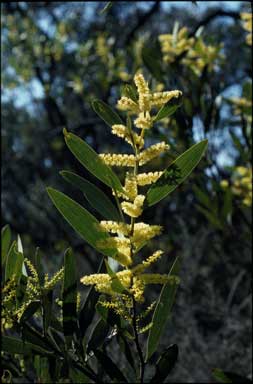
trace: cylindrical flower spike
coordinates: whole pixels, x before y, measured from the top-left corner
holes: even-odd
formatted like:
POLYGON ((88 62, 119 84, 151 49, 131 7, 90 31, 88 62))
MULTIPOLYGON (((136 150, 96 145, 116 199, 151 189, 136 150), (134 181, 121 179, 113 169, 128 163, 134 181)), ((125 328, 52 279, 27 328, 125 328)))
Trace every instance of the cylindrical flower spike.
POLYGON ((164 142, 160 142, 151 146, 139 154, 139 165, 141 166, 152 160, 154 158, 158 156, 170 148, 170 146, 164 142))

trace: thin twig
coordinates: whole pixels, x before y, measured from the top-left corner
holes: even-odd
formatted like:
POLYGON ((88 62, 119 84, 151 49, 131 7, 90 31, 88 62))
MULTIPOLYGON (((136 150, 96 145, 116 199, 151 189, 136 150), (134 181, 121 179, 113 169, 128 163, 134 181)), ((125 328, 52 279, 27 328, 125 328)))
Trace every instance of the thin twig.
POLYGON ((132 297, 133 305, 133 320, 134 338, 136 346, 137 351, 139 356, 140 364, 140 383, 142 384, 144 381, 145 363, 141 347, 139 341, 138 333, 137 331, 136 312, 136 302, 134 298, 135 297, 132 297))

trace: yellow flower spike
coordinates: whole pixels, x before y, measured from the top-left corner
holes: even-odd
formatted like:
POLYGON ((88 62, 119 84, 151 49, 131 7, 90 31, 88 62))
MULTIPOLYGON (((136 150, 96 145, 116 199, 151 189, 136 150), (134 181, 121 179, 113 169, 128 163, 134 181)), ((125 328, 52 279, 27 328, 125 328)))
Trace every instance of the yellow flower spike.
POLYGON ((159 178, 163 173, 162 171, 156 171, 158 172, 153 172, 138 174, 136 178, 137 178, 137 183, 139 186, 143 186, 151 184, 157 181, 159 178))
POLYGON ((138 91, 139 95, 145 94, 149 94, 150 92, 150 90, 147 83, 144 78, 144 77, 141 73, 137 73, 134 77, 134 81, 138 91))
POLYGON ((145 116, 144 113, 141 113, 134 121, 135 126, 140 129, 149 129, 151 128, 153 124, 153 120, 148 112, 147 111, 145 116))
POLYGON ((145 198, 145 196, 143 195, 138 195, 135 199, 133 204, 128 202, 122 202, 121 205, 123 211, 129 216, 134 218, 139 217, 142 213, 143 209, 142 208, 145 198))
MULTIPOLYGON (((115 136, 116 135, 121 138, 126 139, 124 140, 132 146, 133 146, 132 140, 129 132, 126 126, 122 124, 114 124, 116 125, 112 125, 112 132, 115 136)), ((132 132, 133 139, 135 144, 141 147, 144 145, 144 141, 143 138, 136 133, 134 132, 132 132)))
POLYGON ((129 225, 125 224, 121 222, 109 221, 101 221, 100 224, 100 228, 104 230, 109 232, 114 233, 125 235, 127 236, 129 232, 129 225))
POLYGON ((163 253, 163 251, 159 250, 155 252, 144 261, 140 264, 139 264, 132 269, 132 272, 135 274, 139 274, 141 273, 151 265, 157 261, 159 259, 160 259, 163 253))
POLYGON ((152 99, 151 102, 152 106, 157 106, 159 107, 168 102, 173 98, 177 98, 181 96, 182 94, 182 92, 178 90, 172 90, 174 91, 156 92, 152 95, 152 99))
POLYGON ((139 154, 139 165, 141 166, 152 160, 154 158, 158 156, 162 153, 166 151, 170 148, 170 146, 164 142, 160 142, 151 146, 139 154))
POLYGON ((138 249, 143 243, 160 234, 162 230, 162 226, 154 225, 150 225, 142 223, 138 223, 134 225, 134 232, 132 236, 131 237, 131 241, 135 247, 136 248, 138 249))
POLYGON ((127 173, 126 176, 125 181, 125 185, 124 187, 125 193, 128 199, 129 199, 132 201, 134 201, 138 193, 136 178, 133 174, 131 174, 127 173))
POLYGON ((179 284, 180 280, 177 276, 171 276, 159 274, 141 274, 140 276, 139 274, 139 279, 145 284, 165 284, 169 282, 179 284))
POLYGON ((58 282, 62 280, 64 273, 64 267, 62 267, 59 271, 55 273, 53 277, 52 277, 50 281, 45 282, 44 287, 46 289, 52 289, 58 282))
POLYGON ((135 113, 139 113, 140 112, 138 104, 137 104, 131 99, 125 96, 123 96, 118 100, 117 107, 119 109, 125 111, 130 111, 135 113))
POLYGON ((120 154, 99 154, 99 157, 103 160, 105 164, 112 166, 135 167, 135 157, 134 155, 120 154))
POLYGON ((135 300, 138 302, 144 302, 144 293, 145 285, 143 281, 137 277, 134 277, 132 286, 130 290, 131 294, 133 295, 135 300))

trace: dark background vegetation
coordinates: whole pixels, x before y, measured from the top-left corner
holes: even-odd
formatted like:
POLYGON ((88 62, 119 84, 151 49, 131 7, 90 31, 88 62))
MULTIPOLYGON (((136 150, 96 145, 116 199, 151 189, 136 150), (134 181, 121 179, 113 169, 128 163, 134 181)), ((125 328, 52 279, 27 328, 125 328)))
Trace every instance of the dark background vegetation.
MULTIPOLYGON (((122 152, 126 149, 121 141, 110 135, 110 131, 90 107, 91 99, 98 98, 113 106, 120 94, 121 78, 120 70, 133 76, 137 68, 144 68, 145 74, 150 75, 143 64, 140 49, 142 38, 151 45, 160 33, 171 33, 176 20, 193 34, 202 25, 204 41, 214 44, 223 43, 224 60, 215 72, 203 71, 199 77, 188 71, 179 62, 167 66, 165 78, 166 89, 181 89, 190 104, 190 114, 183 105, 165 130, 154 129, 150 136, 150 141, 169 140, 172 145, 172 156, 181 153, 196 141, 208 137, 209 148, 206 156, 189 179, 168 198, 145 213, 145 221, 164 225, 164 233, 160 238, 160 245, 166 253, 158 268, 166 272, 177 254, 182 256, 181 284, 174 309, 174 314, 163 341, 163 347, 173 342, 179 345, 180 359, 169 380, 176 382, 210 382, 212 367, 218 367, 251 377, 251 308, 250 275, 251 260, 250 211, 233 197, 232 208, 224 219, 221 215, 225 195, 219 186, 221 179, 229 179, 234 165, 247 166, 251 160, 250 147, 243 129, 243 120, 233 115, 231 107, 224 98, 230 96, 241 96, 243 84, 251 78, 251 48, 245 44, 245 35, 240 18, 240 11, 250 11, 250 2, 213 2, 195 2, 123 2, 115 2, 107 13, 101 14, 104 3, 94 2, 9 2, 2 5, 2 225, 9 223, 13 231, 21 236, 26 254, 33 255, 36 246, 40 247, 44 257, 45 270, 54 271, 62 264, 64 251, 69 244, 75 251, 81 275, 95 271, 99 263, 99 256, 75 234, 54 208, 45 190, 46 186, 52 186, 68 194, 88 208, 85 198, 65 182, 58 173, 63 169, 73 170, 92 181, 92 177, 80 165, 65 146, 62 131, 64 127, 83 138, 98 152, 109 151, 122 152), (102 34, 106 37, 111 61, 101 59, 96 48, 97 37, 102 34), (202 205, 195 192, 195 186, 208 195, 211 215, 204 215, 198 207, 202 205), (231 128, 239 143, 236 148, 230 134, 231 128)), ((95 181, 108 194, 105 186, 95 181)))

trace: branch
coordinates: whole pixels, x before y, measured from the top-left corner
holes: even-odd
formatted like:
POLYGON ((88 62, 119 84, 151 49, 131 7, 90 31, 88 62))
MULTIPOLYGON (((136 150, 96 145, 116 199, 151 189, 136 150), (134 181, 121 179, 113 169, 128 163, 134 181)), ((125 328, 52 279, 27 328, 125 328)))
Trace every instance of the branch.
POLYGON ((239 20, 240 18, 240 13, 235 11, 226 11, 219 9, 213 12, 208 15, 197 24, 193 30, 189 35, 189 37, 193 37, 196 33, 199 28, 208 24, 214 19, 217 17, 230 17, 236 19, 234 20, 239 20))
POLYGON ((127 46, 134 37, 136 33, 151 17, 155 12, 159 10, 160 6, 160 1, 156 1, 155 3, 148 12, 140 16, 140 17, 137 23, 133 29, 129 32, 125 39, 124 44, 124 45, 127 44, 127 46))

